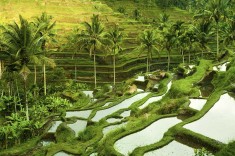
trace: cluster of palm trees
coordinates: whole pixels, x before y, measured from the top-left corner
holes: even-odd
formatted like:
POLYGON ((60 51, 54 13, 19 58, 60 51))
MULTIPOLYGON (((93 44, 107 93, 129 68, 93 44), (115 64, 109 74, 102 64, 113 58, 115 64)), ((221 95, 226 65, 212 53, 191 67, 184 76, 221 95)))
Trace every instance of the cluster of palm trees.
MULTIPOLYGON (((54 61, 46 56, 47 49, 47 45, 53 36, 52 30, 55 24, 56 23, 51 23, 51 17, 46 14, 47 13, 42 13, 42 15, 36 18, 34 22, 29 22, 20 15, 19 18, 20 21, 18 25, 16 22, 9 24, 5 26, 1 26, 1 33, 2 31, 0 44, 1 50, 1 56, 2 54, 1 61, 5 61, 5 74, 12 80, 8 82, 9 86, 9 96, 16 95, 17 90, 19 89, 15 90, 13 86, 14 79, 14 75, 18 74, 22 76, 24 84, 24 101, 26 113, 26 119, 29 120, 28 108, 27 93, 27 80, 28 76, 31 72, 29 67, 32 63, 34 66, 34 72, 35 76, 34 83, 36 87, 37 74, 36 66, 43 64, 44 70, 44 77, 45 75, 45 64, 49 64, 55 66, 54 61)), ((44 92, 46 96, 46 79, 44 79, 44 92)), ((16 83, 16 88, 20 85, 16 83)), ((17 82, 17 79, 14 80, 17 82)))
MULTIPOLYGON (((160 55, 166 52, 167 56, 167 70, 170 71, 171 59, 172 53, 182 56, 182 63, 186 62, 185 55, 188 59, 187 62, 191 64, 192 58, 191 54, 201 53, 201 56, 196 56, 199 58, 205 58, 204 54, 209 54, 208 58, 220 58, 225 50, 230 50, 228 47, 234 43, 234 26, 235 28, 234 14, 230 7, 231 0, 213 0, 198 10, 194 16, 194 20, 189 22, 177 21, 173 23, 169 20, 169 16, 165 13, 161 14, 157 24, 152 28, 140 33, 138 38, 140 46, 136 47, 134 51, 138 51, 142 54, 145 53, 146 59, 146 72, 151 71, 151 64, 152 56, 160 55), (216 56, 212 49, 213 42, 216 42, 216 56), (224 37, 219 38, 220 35, 224 37)), ((123 39, 125 36, 119 29, 117 25, 111 28, 109 32, 105 32, 98 15, 94 15, 91 19, 91 23, 84 22, 85 30, 77 31, 77 42, 79 49, 85 49, 93 56, 94 68, 94 80, 95 88, 97 87, 96 68, 96 53, 100 51, 106 51, 108 54, 113 56, 113 70, 114 78, 113 82, 114 86, 116 77, 115 70, 116 56, 122 49, 121 47, 123 39)))
POLYGON ((91 57, 93 56, 94 76, 94 84, 96 89, 97 87, 97 81, 96 60, 96 53, 102 51, 106 51, 108 56, 109 55, 113 56, 113 64, 114 76, 114 80, 113 82, 115 87, 115 78, 116 80, 115 71, 115 62, 116 58, 115 57, 121 50, 121 46, 120 46, 123 40, 123 33, 121 32, 120 31, 118 26, 116 25, 107 32, 104 31, 104 27, 101 22, 99 18, 99 15, 93 15, 91 19, 91 23, 85 22, 83 23, 86 29, 81 31, 77 31, 77 34, 73 34, 75 35, 75 40, 77 41, 73 42, 80 48, 78 48, 79 50, 84 49, 88 51, 91 57))

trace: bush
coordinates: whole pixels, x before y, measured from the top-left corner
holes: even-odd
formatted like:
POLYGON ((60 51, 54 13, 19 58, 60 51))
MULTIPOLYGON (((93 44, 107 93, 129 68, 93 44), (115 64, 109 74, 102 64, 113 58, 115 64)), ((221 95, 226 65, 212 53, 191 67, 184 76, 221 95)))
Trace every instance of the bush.
POLYGON ((233 142, 232 142, 225 146, 221 151, 216 154, 216 156, 234 156, 235 154, 235 141, 233 142))
POLYGON ((57 129, 55 135, 57 143, 58 142, 68 142, 75 138, 75 133, 71 128, 66 125, 66 123, 63 123, 59 125, 57 129))
POLYGON ((158 111, 158 113, 163 115, 164 114, 169 114, 176 113, 177 111, 180 107, 182 105, 187 102, 187 98, 182 98, 178 99, 174 99, 168 100, 167 101, 163 103, 163 107, 162 105, 158 111))
POLYGON ((96 128, 91 126, 87 128, 83 131, 78 134, 78 139, 85 142, 86 141, 90 140, 95 137, 95 136, 97 132, 93 129, 96 128))
POLYGON ((117 10, 118 10, 118 12, 125 14, 126 12, 126 11, 125 7, 120 6, 117 10))
POLYGON ((54 112, 60 112, 66 109, 71 106, 70 102, 68 100, 60 98, 61 97, 56 97, 50 96, 52 97, 48 97, 45 99, 45 103, 49 111, 54 112))

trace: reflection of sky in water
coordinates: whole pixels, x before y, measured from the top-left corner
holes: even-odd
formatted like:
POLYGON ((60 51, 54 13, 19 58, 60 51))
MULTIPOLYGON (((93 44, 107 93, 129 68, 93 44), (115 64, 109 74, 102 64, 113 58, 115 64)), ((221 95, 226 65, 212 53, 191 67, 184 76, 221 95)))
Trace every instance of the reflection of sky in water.
POLYGON ((234 123, 235 115, 235 101, 232 97, 227 94, 223 94, 225 95, 222 95, 217 103, 200 119, 194 122, 188 124, 184 126, 184 127, 193 131, 222 142, 225 143, 229 143, 230 141, 235 139, 235 121, 234 123))
POLYGON ((78 132, 80 132, 84 130, 85 130, 85 129, 87 125, 87 121, 81 120, 77 120, 75 123, 71 124, 67 124, 67 126, 71 128, 71 129, 75 131, 75 136, 77 137, 78 136, 78 132))
POLYGON ((162 139, 163 136, 165 132, 167 132, 169 128, 175 125, 181 121, 175 117, 170 117, 172 118, 164 118, 157 121, 156 121, 149 126, 144 129, 140 131, 129 135, 123 138, 122 138, 116 142, 115 142, 114 146, 116 150, 126 156, 136 148, 138 147, 142 147, 157 142, 162 139))
POLYGON ((62 122, 63 121, 55 121, 55 122, 49 130, 48 132, 53 133, 55 133, 57 128, 62 122))
POLYGON ((197 110, 201 110, 207 101, 208 100, 202 99, 190 99, 190 103, 189 107, 190 107, 197 110))
POLYGON ((192 156, 196 155, 194 153, 194 149, 185 145, 182 144, 175 141, 172 141, 172 142, 165 146, 159 149, 149 152, 143 155, 146 156, 192 156))
POLYGON ((172 83, 172 81, 170 81, 167 86, 167 90, 166 93, 161 96, 153 97, 149 98, 143 105, 139 106, 139 109, 142 109, 146 107, 151 103, 156 102, 162 99, 163 96, 168 92, 171 87, 172 83))
POLYGON ((105 135, 113 130, 123 127, 127 124, 127 123, 128 122, 116 125, 112 125, 104 128, 103 131, 104 136, 105 135))
POLYGON ((138 94, 132 97, 121 102, 121 103, 107 109, 101 110, 96 112, 96 115, 91 119, 94 121, 98 121, 104 117, 113 113, 119 110, 124 108, 128 108, 130 106, 135 102, 147 96, 150 93, 141 93, 139 94, 138 94))
POLYGON ((66 112, 66 118, 73 117, 77 117, 88 118, 91 113, 91 110, 86 110, 84 111, 70 111, 66 112))

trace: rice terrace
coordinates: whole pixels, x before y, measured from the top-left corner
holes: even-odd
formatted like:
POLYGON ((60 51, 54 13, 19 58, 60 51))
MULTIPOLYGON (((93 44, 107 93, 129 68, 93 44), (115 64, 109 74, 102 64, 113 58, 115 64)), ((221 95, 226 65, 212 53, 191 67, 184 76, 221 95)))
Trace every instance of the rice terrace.
POLYGON ((235 0, 0 0, 0 156, 235 156, 235 6, 235 0))

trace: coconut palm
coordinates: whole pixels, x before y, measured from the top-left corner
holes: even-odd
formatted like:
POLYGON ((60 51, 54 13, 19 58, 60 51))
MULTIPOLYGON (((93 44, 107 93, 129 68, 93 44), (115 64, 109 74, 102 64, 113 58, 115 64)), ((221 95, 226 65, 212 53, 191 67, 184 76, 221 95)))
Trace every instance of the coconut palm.
POLYGON ((218 57, 219 53, 219 25, 221 21, 225 19, 228 15, 228 8, 232 2, 231 0, 211 0, 203 11, 193 17, 198 18, 202 18, 206 20, 214 20, 214 21, 216 25, 216 40, 217 50, 216 52, 218 57))
POLYGON ((42 53, 41 52, 42 37, 38 36, 39 30, 35 31, 33 30, 30 25, 28 21, 26 20, 21 16, 19 16, 20 22, 19 26, 17 23, 10 24, 3 28, 4 30, 4 39, 2 42, 2 44, 5 50, 4 53, 9 56, 10 61, 9 67, 11 71, 19 71, 22 76, 24 80, 24 94, 25 98, 24 98, 26 110, 26 116, 27 120, 29 120, 28 107, 26 89, 26 83, 27 77, 30 72, 28 66, 30 63, 34 63, 36 58, 40 57, 42 53))
MULTIPOLYGON (((79 50, 79 36, 80 32, 78 28, 74 28, 70 34, 65 38, 67 38, 67 42, 64 48, 73 49, 74 51, 73 56, 72 54, 72 59, 73 61, 75 57, 79 50)), ((74 67, 74 81, 76 81, 77 77, 77 64, 75 60, 74 67)))
MULTIPOLYGON (((40 17, 36 17, 35 20, 34 24, 36 28, 40 28, 38 29, 40 30, 39 35, 44 38, 43 39, 41 46, 42 51, 44 56, 43 59, 43 72, 44 90, 44 94, 45 96, 47 92, 46 77, 46 64, 48 64, 52 67, 55 67, 55 63, 54 60, 51 59, 46 56, 47 52, 48 54, 48 50, 47 48, 49 43, 53 42, 57 42, 56 41, 54 37, 55 37, 55 33, 53 30, 54 27, 56 23, 55 20, 53 23, 52 20, 52 16, 47 15, 44 11, 40 17)), ((36 75, 35 77, 35 82, 36 80, 36 75)))
POLYGON ((235 40, 235 13, 228 21, 226 26, 224 28, 223 39, 224 37, 223 41, 225 46, 233 45, 235 40))
POLYGON ((161 48, 166 50, 167 54, 167 71, 169 71, 170 65, 170 57, 172 48, 175 46, 176 41, 176 37, 175 33, 171 27, 167 28, 167 30, 162 31, 161 46, 161 48))
POLYGON ((193 28, 192 26, 189 26, 187 30, 184 35, 185 35, 185 43, 187 44, 187 48, 186 46, 188 53, 188 61, 190 64, 191 60, 191 52, 194 51, 196 44, 195 46, 196 40, 197 38, 193 28))
POLYGON ((201 20, 200 22, 199 20, 199 24, 198 22, 195 27, 193 26, 194 31, 196 36, 196 41, 198 44, 201 50, 201 57, 203 57, 203 55, 204 51, 208 51, 210 49, 208 45, 208 44, 210 40, 212 35, 211 30, 212 29, 211 22, 206 20, 201 20))
POLYGON ((183 26, 184 22, 182 21, 176 21, 172 26, 172 30, 175 34, 175 40, 176 38, 175 43, 176 47, 180 50, 180 54, 182 55, 182 61, 184 64, 184 51, 186 47, 185 40, 185 34, 184 36, 185 28, 183 26))
POLYGON ((103 46, 104 41, 104 37, 105 33, 104 32, 104 28, 101 23, 99 17, 99 15, 94 15, 93 13, 93 17, 91 19, 91 23, 85 22, 84 21, 85 30, 81 33, 80 37, 79 41, 80 39, 81 48, 84 48, 88 50, 91 56, 93 55, 94 74, 94 77, 95 89, 97 85, 96 70, 96 56, 97 50, 102 48, 104 45, 103 46))
POLYGON ((169 23, 169 19, 170 15, 169 15, 164 12, 164 13, 159 15, 161 16, 158 18, 159 25, 158 26, 159 30, 162 30, 167 27, 169 23))
POLYGON ((139 50, 142 54, 142 51, 146 51, 147 52, 146 59, 147 60, 146 67, 146 72, 149 72, 150 70, 151 64, 150 59, 151 61, 153 52, 155 52, 159 54, 157 45, 158 41, 158 38, 156 32, 152 30, 146 30, 142 33, 141 33, 139 37, 141 44, 138 48, 137 46, 138 52, 139 50))
POLYGON ((12 130, 10 129, 12 129, 10 125, 5 125, 7 126, 1 126, 0 131, 0 136, 3 136, 4 140, 4 145, 6 150, 8 147, 8 145, 9 137, 12 132, 12 130))
POLYGON ((124 36, 122 32, 119 31, 119 28, 116 24, 115 27, 106 34, 105 36, 108 40, 109 41, 111 42, 111 52, 112 50, 111 54, 113 57, 113 73, 114 77, 113 82, 114 87, 115 87, 116 79, 116 55, 120 52, 121 48, 120 44, 122 43, 123 39, 124 36))

